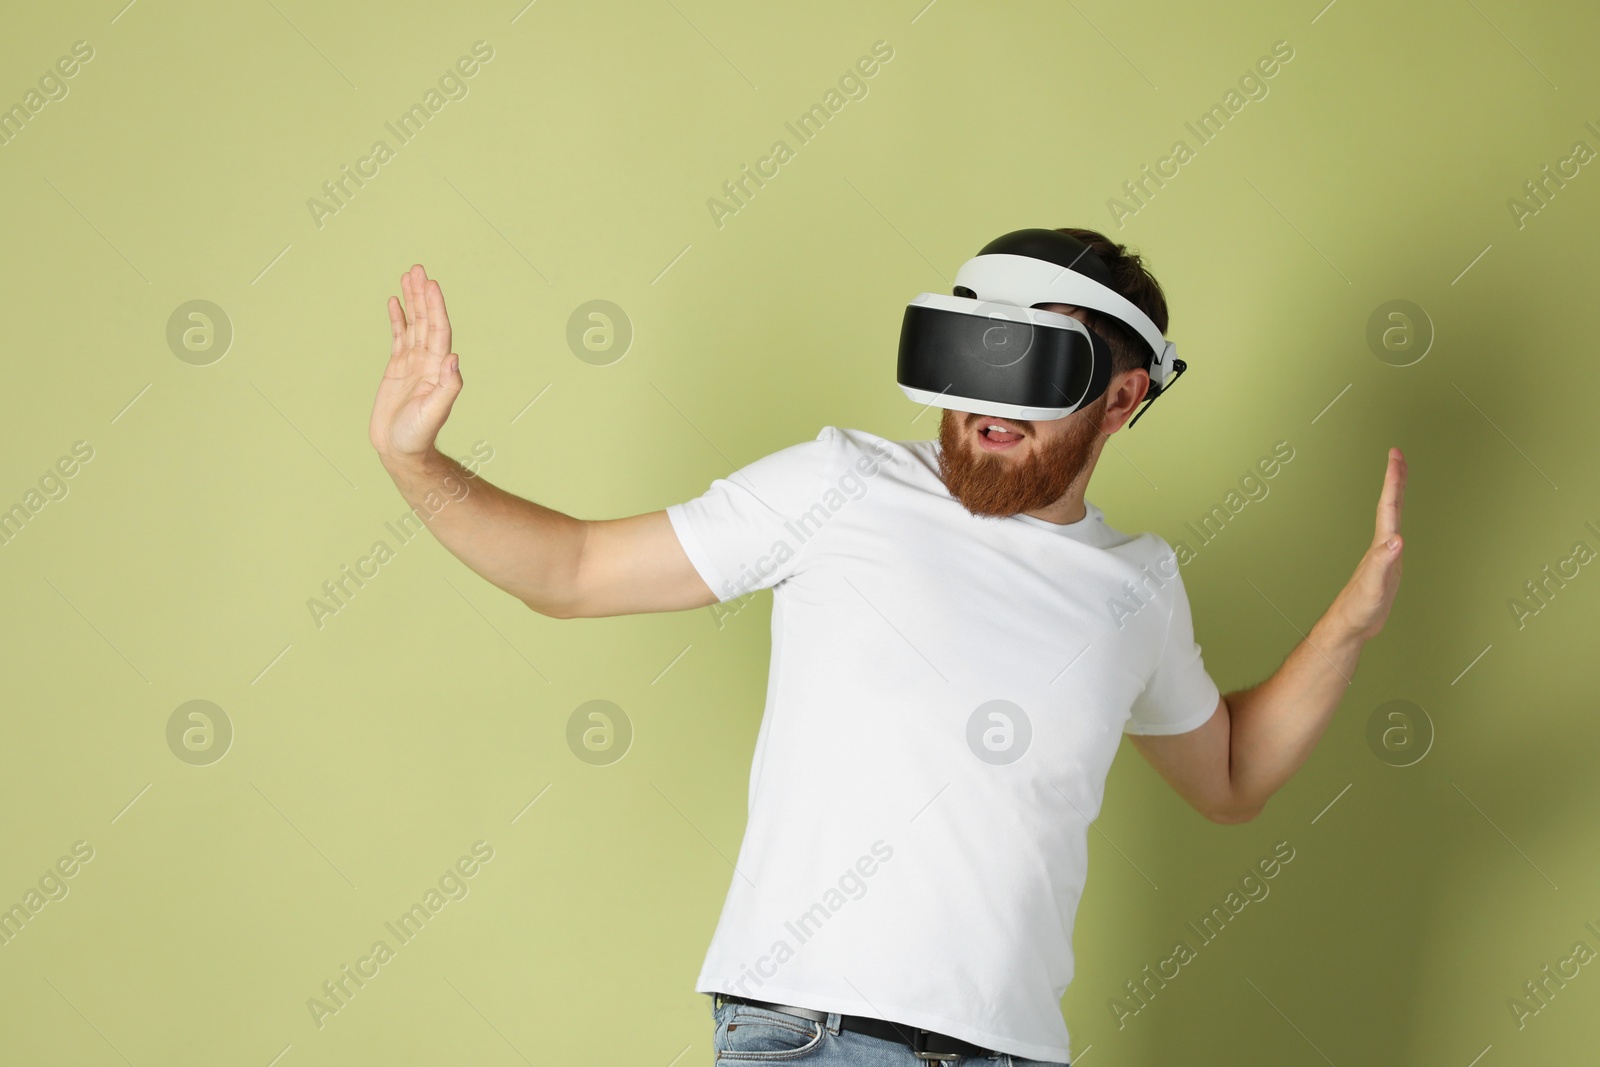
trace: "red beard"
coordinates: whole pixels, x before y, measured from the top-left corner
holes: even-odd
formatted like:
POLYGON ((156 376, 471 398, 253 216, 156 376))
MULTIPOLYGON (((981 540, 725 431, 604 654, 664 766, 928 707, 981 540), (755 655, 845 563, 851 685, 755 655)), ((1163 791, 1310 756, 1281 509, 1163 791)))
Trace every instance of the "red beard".
POLYGON ((1032 424, 1019 423, 1035 440, 1021 444, 1029 450, 1026 458, 982 451, 974 439, 977 429, 983 425, 983 416, 945 409, 940 425, 939 471, 948 490, 969 512, 977 516, 1002 517, 1043 509, 1061 499, 1090 462, 1106 405, 1105 393, 1093 405, 1065 417, 1073 422, 1069 432, 1040 444, 1032 424))

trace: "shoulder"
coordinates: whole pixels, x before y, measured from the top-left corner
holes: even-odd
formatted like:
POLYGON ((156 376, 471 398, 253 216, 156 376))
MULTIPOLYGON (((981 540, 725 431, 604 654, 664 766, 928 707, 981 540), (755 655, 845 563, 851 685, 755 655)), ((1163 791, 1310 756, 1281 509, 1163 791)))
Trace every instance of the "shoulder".
POLYGON ((901 441, 891 439, 867 430, 846 427, 824 426, 816 438, 816 445, 828 454, 830 468, 836 476, 852 470, 870 477, 882 471, 893 472, 902 480, 933 463, 936 470, 935 453, 928 452, 928 446, 938 447, 936 441, 901 441))
POLYGON ((1137 569, 1147 569, 1169 580, 1178 578, 1180 560, 1172 545, 1165 539, 1153 531, 1126 533, 1108 524, 1102 511, 1091 504, 1096 518, 1102 547, 1116 552, 1137 569))
POLYGON ((1138 584, 1156 600, 1163 601, 1174 610, 1181 604, 1187 609, 1188 596, 1182 579, 1179 555, 1165 539, 1156 533, 1147 531, 1130 540, 1126 548, 1129 564, 1139 571, 1138 584))
POLYGON ((810 505, 821 492, 860 477, 871 478, 901 459, 894 443, 869 432, 828 425, 821 428, 814 438, 793 443, 763 455, 739 468, 721 480, 754 492, 770 505, 785 511, 810 505))
POLYGON ((935 439, 897 440, 863 429, 830 426, 824 428, 824 433, 836 435, 837 447, 847 459, 865 469, 870 466, 892 469, 904 480, 914 480, 920 473, 937 472, 939 442, 935 439))
POLYGON ((901 462, 910 456, 906 445, 916 442, 896 442, 870 431, 847 427, 825 426, 819 435, 818 440, 830 440, 832 448, 849 462, 865 461, 875 464, 890 462, 901 462))

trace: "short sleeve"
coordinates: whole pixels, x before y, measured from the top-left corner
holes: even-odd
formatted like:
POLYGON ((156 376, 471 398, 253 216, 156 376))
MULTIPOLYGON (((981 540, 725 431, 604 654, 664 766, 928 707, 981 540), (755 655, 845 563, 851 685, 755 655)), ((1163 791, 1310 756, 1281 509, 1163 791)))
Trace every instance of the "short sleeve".
POLYGON ((1180 575, 1175 577, 1173 599, 1163 647, 1155 669, 1145 688, 1134 701, 1123 732, 1131 734, 1176 734, 1190 731, 1204 724, 1215 711, 1221 696, 1219 689, 1205 668, 1200 647, 1195 641, 1190 606, 1180 575))
POLYGON ((806 549, 821 527, 816 508, 825 520, 824 491, 842 440, 838 429, 828 425, 813 440, 792 445, 747 464, 724 478, 716 478, 703 495, 665 508, 674 531, 693 566, 720 602, 773 586, 796 573, 810 555, 806 549))

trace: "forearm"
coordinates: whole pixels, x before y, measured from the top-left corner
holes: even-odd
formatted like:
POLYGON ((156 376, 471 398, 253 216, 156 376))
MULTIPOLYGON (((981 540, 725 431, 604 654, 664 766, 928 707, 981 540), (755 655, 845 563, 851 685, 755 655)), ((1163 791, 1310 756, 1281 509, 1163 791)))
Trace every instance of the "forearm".
POLYGON ((379 456, 403 497, 440 543, 477 574, 542 614, 558 617, 573 603, 585 525, 582 521, 506 492, 467 470, 451 458, 433 449, 418 459, 379 456))
POLYGON ((1230 714, 1230 779, 1237 809, 1255 813, 1300 768, 1321 736, 1354 675, 1364 638, 1335 619, 1331 610, 1313 627, 1308 637, 1298 643, 1275 673, 1257 686, 1225 695, 1230 714))

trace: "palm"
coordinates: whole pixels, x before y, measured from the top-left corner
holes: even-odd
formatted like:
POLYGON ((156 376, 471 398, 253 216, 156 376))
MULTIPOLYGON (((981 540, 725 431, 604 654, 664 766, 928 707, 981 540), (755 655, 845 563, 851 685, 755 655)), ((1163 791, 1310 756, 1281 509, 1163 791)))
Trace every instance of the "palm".
POLYGON ((389 297, 388 306, 392 335, 391 354, 375 399, 369 431, 372 444, 382 452, 411 456, 430 449, 448 414, 461 383, 451 361, 451 330, 439 283, 428 278, 419 264, 402 276, 403 305, 400 299, 389 297))

